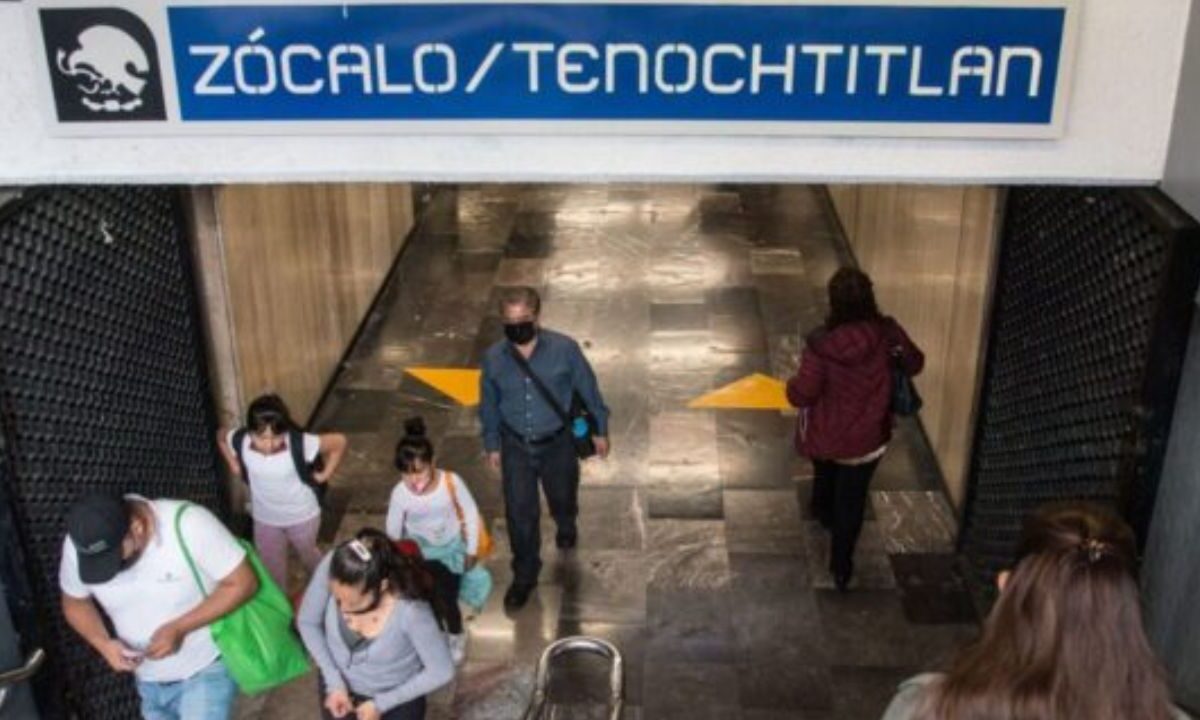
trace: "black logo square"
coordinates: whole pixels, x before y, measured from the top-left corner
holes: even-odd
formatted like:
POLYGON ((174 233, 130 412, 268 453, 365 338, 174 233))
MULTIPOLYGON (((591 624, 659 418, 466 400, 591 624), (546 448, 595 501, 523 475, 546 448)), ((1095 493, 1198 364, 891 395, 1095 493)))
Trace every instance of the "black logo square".
POLYGON ((58 118, 62 122, 100 122, 165 120, 166 116, 157 46, 151 31, 141 19, 126 9, 110 8, 50 8, 40 10, 41 26, 58 118))

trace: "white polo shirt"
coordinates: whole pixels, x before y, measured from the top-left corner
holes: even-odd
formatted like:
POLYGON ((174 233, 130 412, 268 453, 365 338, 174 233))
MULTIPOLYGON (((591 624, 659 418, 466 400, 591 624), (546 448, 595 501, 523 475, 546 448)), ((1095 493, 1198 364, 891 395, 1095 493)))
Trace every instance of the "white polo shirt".
MULTIPOLYGON (((320 515, 321 511, 314 491, 303 483, 296 469, 290 449, 286 447, 278 452, 266 456, 254 449, 249 433, 243 438, 242 456, 248 478, 251 494, 251 515, 256 522, 275 527, 286 527, 306 522, 320 515)), ((320 437, 314 434, 303 433, 303 456, 307 462, 312 463, 320 452, 320 437)), ((227 444, 232 448, 235 431, 230 431, 227 436, 227 444)))
MULTIPOLYGON (((204 597, 189 568, 178 541, 174 523, 177 509, 185 503, 175 500, 148 500, 135 496, 126 497, 150 504, 155 516, 154 535, 135 565, 102 584, 85 584, 79 577, 77 551, 69 536, 65 539, 59 579, 62 592, 77 599, 94 598, 111 618, 118 638, 132 649, 145 650, 154 632, 163 625, 185 614, 201 603, 204 597)), ((245 552, 234 537, 211 512, 200 506, 191 506, 183 515, 181 530, 199 572, 209 591, 237 568, 245 558, 245 552)), ((207 626, 187 635, 177 653, 160 660, 144 660, 135 671, 139 681, 170 682, 185 680, 213 663, 220 655, 207 626)))

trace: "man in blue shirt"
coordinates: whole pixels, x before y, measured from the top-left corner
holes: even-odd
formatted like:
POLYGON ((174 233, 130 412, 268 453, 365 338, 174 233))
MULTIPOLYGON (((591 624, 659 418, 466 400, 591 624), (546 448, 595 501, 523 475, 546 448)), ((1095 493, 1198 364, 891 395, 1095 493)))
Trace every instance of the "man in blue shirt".
POLYGON ((513 354, 519 353, 557 402, 560 411, 569 412, 573 395, 577 392, 596 421, 595 447, 601 459, 608 454, 607 426, 608 410, 602 399, 594 373, 577 342, 568 336, 539 327, 540 297, 532 287, 511 288, 502 295, 499 307, 506 337, 489 348, 483 357, 480 412, 484 444, 490 466, 502 473, 514 579, 504 598, 506 608, 514 610, 524 605, 536 584, 540 566, 539 479, 557 526, 556 543, 559 549, 574 548, 577 538, 576 525, 579 467, 571 429, 539 390, 513 354))

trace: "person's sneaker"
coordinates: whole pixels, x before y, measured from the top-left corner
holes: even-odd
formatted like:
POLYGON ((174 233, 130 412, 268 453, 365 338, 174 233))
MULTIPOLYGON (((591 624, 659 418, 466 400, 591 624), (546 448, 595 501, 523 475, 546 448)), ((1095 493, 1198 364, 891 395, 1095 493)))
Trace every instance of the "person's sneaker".
POLYGON ((504 597, 504 603, 505 609, 510 611, 519 609, 526 604, 535 585, 531 583, 530 584, 514 582, 508 589, 504 597))
POLYGON ((451 656, 455 665, 461 665, 465 659, 467 644, 467 634, 464 629, 463 633, 455 634, 448 634, 448 642, 451 656))

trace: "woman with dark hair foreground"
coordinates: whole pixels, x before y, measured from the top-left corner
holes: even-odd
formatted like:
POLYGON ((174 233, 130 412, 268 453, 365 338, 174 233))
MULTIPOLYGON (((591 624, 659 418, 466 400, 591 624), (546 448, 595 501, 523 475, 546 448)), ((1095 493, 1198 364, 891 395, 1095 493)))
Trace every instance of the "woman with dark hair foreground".
POLYGON ((852 576, 854 548, 861 530, 870 480, 886 450, 892 429, 893 366, 898 364, 909 377, 922 370, 925 357, 895 320, 879 313, 869 277, 855 268, 841 268, 828 283, 830 311, 825 323, 808 337, 796 375, 787 384, 787 400, 799 410, 795 443, 799 453, 813 461, 814 475, 811 503, 813 515, 831 532, 830 569, 838 589, 845 591, 852 576))
POLYGON ((884 716, 885 720, 1179 720, 1187 717, 1171 705, 1165 676, 1144 635, 1135 566, 1135 548, 1132 530, 1109 510, 1087 503, 1048 505, 1027 520, 1014 568, 998 575, 999 596, 978 641, 964 649, 946 674, 925 674, 904 682, 884 716))
POLYGON ((357 720, 422 720, 425 715, 425 696, 451 681, 454 671, 450 653, 431 606, 434 599, 433 582, 424 569, 415 546, 410 553, 399 552, 388 537, 378 530, 363 528, 355 538, 340 545, 320 562, 304 597, 297 619, 301 636, 320 671, 323 718, 353 718, 357 720))

